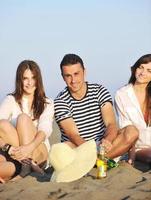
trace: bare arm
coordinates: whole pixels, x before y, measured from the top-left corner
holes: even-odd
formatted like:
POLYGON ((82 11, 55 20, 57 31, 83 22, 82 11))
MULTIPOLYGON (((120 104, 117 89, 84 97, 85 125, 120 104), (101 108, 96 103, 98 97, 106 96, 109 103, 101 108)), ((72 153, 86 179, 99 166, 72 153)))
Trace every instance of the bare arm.
POLYGON ((59 122, 59 124, 64 131, 66 135, 67 135, 71 142, 77 146, 78 146, 85 142, 85 140, 81 137, 80 137, 78 129, 75 123, 72 118, 68 118, 66 119, 65 119, 59 122))
POLYGON ((112 143, 115 138, 117 137, 118 129, 116 122, 116 120, 112 104, 109 102, 107 102, 101 109, 101 111, 104 123, 105 123, 106 128, 105 137, 104 139, 108 141, 110 142, 108 143, 112 143))
POLYGON ((29 158, 34 150, 45 140, 46 134, 42 131, 38 131, 34 138, 30 143, 22 145, 18 147, 12 147, 9 152, 12 156, 12 158, 19 160, 23 160, 29 158))

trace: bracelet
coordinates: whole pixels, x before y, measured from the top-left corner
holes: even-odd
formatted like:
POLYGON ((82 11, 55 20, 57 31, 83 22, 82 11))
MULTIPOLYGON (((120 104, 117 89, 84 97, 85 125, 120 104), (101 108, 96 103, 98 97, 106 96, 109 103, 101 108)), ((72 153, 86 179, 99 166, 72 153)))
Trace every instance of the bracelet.
POLYGON ((1 149, 2 151, 8 153, 9 150, 12 145, 8 144, 5 144, 1 149))

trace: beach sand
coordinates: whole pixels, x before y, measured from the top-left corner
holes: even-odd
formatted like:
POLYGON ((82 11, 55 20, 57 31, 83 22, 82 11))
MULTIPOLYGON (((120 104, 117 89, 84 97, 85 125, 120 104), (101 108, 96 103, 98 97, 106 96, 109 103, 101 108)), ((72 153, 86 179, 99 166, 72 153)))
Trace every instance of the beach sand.
MULTIPOLYGON (((0 200, 54 200, 58 199, 67 200, 85 200, 111 200, 109 199, 118 200, 151 200, 151 172, 150 167, 144 164, 137 162, 133 168, 132 166, 122 161, 118 167, 107 171, 107 177, 103 179, 96 179, 96 168, 93 168, 88 175, 76 181, 69 183, 56 183, 50 182, 50 178, 53 170, 49 170, 45 176, 34 172, 30 175, 22 179, 15 182, 9 182, 5 184, 0 184, 0 200)), ((59 142, 59 133, 58 129, 56 125, 54 125, 54 130, 52 135, 50 139, 51 144, 59 142)))

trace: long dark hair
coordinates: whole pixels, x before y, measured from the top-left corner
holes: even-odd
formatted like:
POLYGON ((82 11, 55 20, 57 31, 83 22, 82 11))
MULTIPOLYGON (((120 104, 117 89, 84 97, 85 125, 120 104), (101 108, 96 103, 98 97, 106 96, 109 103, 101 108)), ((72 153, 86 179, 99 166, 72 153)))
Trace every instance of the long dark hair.
POLYGON ((37 63, 31 60, 23 60, 19 65, 17 69, 16 74, 15 89, 13 93, 11 93, 15 98, 16 102, 18 103, 22 110, 21 100, 23 95, 23 75, 26 69, 30 69, 34 76, 36 81, 35 83, 36 85, 36 89, 34 95, 34 97, 32 105, 34 119, 32 120, 38 119, 44 110, 46 101, 46 95, 45 95, 43 83, 40 69, 37 63))
MULTIPOLYGON (((136 80, 135 73, 136 73, 136 69, 139 67, 140 67, 141 64, 147 64, 151 62, 151 54, 148 54, 144 55, 137 60, 135 64, 131 67, 131 76, 129 80, 129 84, 130 83, 134 85, 136 80)), ((146 111, 148 118, 148 123, 151 123, 151 81, 150 81, 147 86, 146 89, 146 111)))

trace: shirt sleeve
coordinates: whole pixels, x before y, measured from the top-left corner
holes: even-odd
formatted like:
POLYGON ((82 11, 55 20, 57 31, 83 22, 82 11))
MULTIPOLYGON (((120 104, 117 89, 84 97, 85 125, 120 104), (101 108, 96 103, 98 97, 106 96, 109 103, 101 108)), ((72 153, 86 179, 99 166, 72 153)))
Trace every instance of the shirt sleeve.
POLYGON ((98 98, 100 106, 101 107, 103 107, 106 102, 111 102, 109 103, 114 104, 112 102, 112 98, 109 92, 104 86, 100 85, 99 87, 98 94, 98 98))
POLYGON ((132 125, 132 122, 130 121, 126 111, 125 112, 125 107, 123 102, 122 99, 122 93, 119 92, 121 91, 117 91, 115 97, 115 108, 118 116, 119 124, 120 128, 123 128, 128 125, 132 125))
POLYGON ((53 121, 54 111, 54 104, 52 99, 48 99, 47 97, 46 101, 47 103, 43 112, 40 117, 38 121, 38 128, 37 126, 38 131, 43 131, 46 135, 47 138, 50 137, 50 136, 52 132, 53 121))
POLYGON ((55 118, 57 123, 62 120, 72 117, 72 115, 68 105, 67 104, 67 103, 60 99, 55 99, 54 103, 55 111, 55 118))
POLYGON ((11 117, 15 101, 13 96, 11 95, 10 95, 6 96, 6 97, 2 102, 0 105, 0 119, 5 119, 9 120, 11 117))

